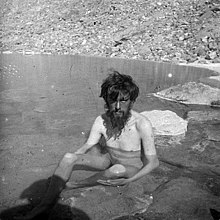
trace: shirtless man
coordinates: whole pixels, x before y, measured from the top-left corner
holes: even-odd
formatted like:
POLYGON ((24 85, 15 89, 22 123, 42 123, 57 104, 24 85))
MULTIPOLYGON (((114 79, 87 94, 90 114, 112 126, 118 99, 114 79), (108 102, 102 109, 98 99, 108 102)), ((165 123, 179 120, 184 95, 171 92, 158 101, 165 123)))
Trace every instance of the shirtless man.
POLYGON ((144 116, 132 109, 134 103, 139 93, 139 89, 130 76, 121 74, 115 71, 106 78, 101 87, 101 96, 105 101, 106 112, 102 115, 96 118, 91 129, 89 137, 85 144, 74 153, 66 153, 61 160, 52 177, 49 187, 45 196, 41 203, 28 214, 25 216, 16 219, 32 219, 42 213, 51 208, 62 190, 66 187, 71 188, 85 187, 100 184, 114 186, 121 186, 137 180, 149 173, 159 165, 154 142, 154 138, 150 121, 144 116), (75 165, 82 165, 96 169, 100 171, 93 176, 79 182, 68 182, 75 165), (105 144, 100 145, 100 139, 105 139, 105 144), (107 153, 100 153, 100 148, 107 153))

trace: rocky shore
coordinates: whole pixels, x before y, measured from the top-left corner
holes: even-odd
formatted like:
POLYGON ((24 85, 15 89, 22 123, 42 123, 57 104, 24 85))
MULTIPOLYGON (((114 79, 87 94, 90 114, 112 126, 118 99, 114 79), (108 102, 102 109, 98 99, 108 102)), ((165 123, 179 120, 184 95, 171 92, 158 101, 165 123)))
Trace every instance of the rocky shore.
POLYGON ((180 63, 220 63, 220 4, 219 0, 178 0, 160 1, 151 0, 147 1, 143 0, 126 0, 122 1, 114 0, 61 0, 3 0, 0 4, 0 48, 3 53, 9 53, 14 52, 28 54, 77 54, 110 57, 116 57, 146 60, 180 63))

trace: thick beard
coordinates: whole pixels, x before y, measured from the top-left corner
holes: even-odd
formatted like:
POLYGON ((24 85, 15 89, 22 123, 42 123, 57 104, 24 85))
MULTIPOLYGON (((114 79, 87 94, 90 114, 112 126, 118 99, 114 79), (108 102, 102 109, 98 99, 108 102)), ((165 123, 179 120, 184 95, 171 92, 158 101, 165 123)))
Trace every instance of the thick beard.
POLYGON ((130 119, 131 115, 130 109, 128 109, 128 111, 124 114, 121 116, 115 116, 113 111, 107 111, 106 114, 107 117, 103 117, 104 121, 104 126, 106 127, 106 131, 108 139, 111 139, 109 138, 114 137, 114 139, 118 138, 121 135, 122 131, 124 128, 129 119, 130 119))

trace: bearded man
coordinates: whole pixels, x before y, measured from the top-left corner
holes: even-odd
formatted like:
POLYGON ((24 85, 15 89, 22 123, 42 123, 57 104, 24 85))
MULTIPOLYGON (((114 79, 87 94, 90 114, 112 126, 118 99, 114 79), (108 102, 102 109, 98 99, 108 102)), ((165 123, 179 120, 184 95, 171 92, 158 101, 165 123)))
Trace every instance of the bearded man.
POLYGON ((159 165, 154 142, 154 138, 151 123, 146 117, 131 109, 139 93, 139 89, 133 80, 131 76, 121 74, 114 70, 104 81, 101 87, 101 93, 100 97, 104 98, 106 112, 96 118, 91 129, 89 137, 85 144, 74 153, 66 153, 61 160, 52 177, 46 194, 41 203, 25 216, 16 219, 31 219, 51 208, 61 192, 65 187, 70 188, 76 188, 96 185, 98 184, 114 186, 121 186, 137 180, 149 173, 159 165), (93 176, 79 182, 68 182, 73 170, 76 165, 81 165, 94 168, 100 171, 93 176), (105 143, 101 143, 103 139, 105 143))

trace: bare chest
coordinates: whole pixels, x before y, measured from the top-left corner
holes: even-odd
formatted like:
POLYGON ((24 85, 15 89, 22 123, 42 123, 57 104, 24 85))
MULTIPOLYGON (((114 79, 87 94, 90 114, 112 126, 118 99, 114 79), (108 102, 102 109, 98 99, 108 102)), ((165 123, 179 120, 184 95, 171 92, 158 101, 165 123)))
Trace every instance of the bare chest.
POLYGON ((127 126, 123 129, 121 134, 119 137, 115 138, 113 137, 109 139, 107 139, 106 133, 105 131, 106 142, 107 146, 114 148, 123 150, 128 151, 136 151, 140 150, 141 147, 140 142, 141 144, 140 136, 137 130, 135 125, 131 125, 133 126, 127 126))

